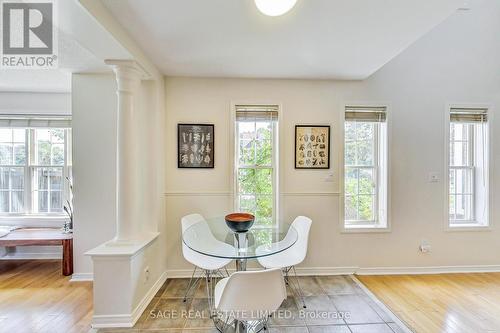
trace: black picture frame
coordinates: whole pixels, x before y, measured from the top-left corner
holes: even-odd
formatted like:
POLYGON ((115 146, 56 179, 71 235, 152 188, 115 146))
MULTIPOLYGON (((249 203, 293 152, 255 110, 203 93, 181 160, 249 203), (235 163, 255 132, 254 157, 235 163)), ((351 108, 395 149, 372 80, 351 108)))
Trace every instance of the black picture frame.
POLYGON ((331 125, 295 125, 295 144, 294 163, 295 169, 323 170, 330 169, 330 155, 331 143, 330 139, 331 125), (326 134, 319 139, 317 138, 316 134, 310 134, 305 142, 304 137, 300 137, 299 129, 310 128, 311 131, 320 132, 326 130, 326 134), (312 135, 314 142, 310 141, 312 135), (306 147, 311 144, 309 149, 306 147), (310 152, 310 156, 306 155, 310 152), (327 156, 320 156, 324 154, 327 156), (308 159, 310 162, 306 163, 308 159), (322 145, 326 145, 323 148, 322 145), (303 154, 307 156, 302 156, 303 154))
POLYGON ((178 168, 185 169, 213 169, 215 166, 215 137, 214 124, 201 124, 179 123, 177 126, 177 152, 178 168), (197 136, 201 134, 201 138, 197 136), (207 146, 209 150, 207 154, 207 146))

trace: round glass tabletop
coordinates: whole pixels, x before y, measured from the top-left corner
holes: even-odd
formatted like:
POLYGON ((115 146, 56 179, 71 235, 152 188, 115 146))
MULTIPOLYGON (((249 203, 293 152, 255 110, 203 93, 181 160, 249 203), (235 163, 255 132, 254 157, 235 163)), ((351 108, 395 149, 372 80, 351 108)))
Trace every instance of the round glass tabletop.
POLYGON ((283 251, 294 245, 298 238, 297 231, 290 225, 281 223, 277 223, 277 227, 270 227, 255 225, 246 233, 235 233, 227 226, 224 217, 216 217, 194 224, 183 232, 182 236, 184 244, 194 251, 212 257, 243 260, 244 259, 252 259, 272 255, 283 251))

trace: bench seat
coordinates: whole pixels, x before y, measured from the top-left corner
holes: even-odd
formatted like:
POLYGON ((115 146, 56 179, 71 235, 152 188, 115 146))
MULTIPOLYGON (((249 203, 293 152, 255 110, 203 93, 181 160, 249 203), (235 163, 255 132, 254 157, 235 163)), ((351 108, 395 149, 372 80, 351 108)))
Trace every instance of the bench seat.
POLYGON ((73 235, 64 233, 59 228, 22 228, 11 231, 8 235, 0 238, 0 246, 5 247, 28 246, 56 246, 60 245, 63 247, 62 270, 63 275, 68 276, 73 274, 73 235))

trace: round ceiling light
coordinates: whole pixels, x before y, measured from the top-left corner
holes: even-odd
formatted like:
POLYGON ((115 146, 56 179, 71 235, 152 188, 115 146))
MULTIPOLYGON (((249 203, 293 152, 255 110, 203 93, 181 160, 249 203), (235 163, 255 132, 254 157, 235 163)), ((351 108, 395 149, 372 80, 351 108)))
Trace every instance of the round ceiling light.
POLYGON ((257 7, 263 14, 270 16, 279 16, 284 14, 291 10, 296 4, 297 0, 254 0, 257 7))

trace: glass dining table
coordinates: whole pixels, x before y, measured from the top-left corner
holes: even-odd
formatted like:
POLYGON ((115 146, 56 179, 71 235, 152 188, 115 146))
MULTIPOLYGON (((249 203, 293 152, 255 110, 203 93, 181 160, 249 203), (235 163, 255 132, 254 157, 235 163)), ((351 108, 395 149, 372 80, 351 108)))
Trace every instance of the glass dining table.
POLYGON ((247 261, 261 257, 270 256, 281 252, 289 248, 294 245, 298 238, 297 232, 291 225, 277 221, 270 226, 266 226, 255 223, 247 232, 241 233, 234 232, 227 226, 224 216, 205 219, 207 223, 196 223, 184 231, 182 235, 182 239, 185 245, 194 251, 212 257, 230 259, 234 259, 236 263, 236 271, 242 271, 246 270, 247 261))
MULTIPOLYGON (((193 251, 212 257, 228 259, 234 259, 236 264, 236 271, 243 271, 247 269, 247 260, 257 259, 261 257, 270 256, 282 252, 294 245, 298 238, 298 233, 291 225, 278 222, 272 224, 272 226, 266 226, 255 224, 246 232, 238 233, 231 230, 227 225, 224 216, 206 219, 206 223, 196 223, 185 230, 182 235, 182 242, 193 251)), ((229 325, 216 316, 213 318, 215 326, 220 332, 226 332, 231 331, 237 333, 259 332, 265 323, 261 323, 256 326, 252 326, 235 319, 233 323, 229 325)), ((208 306, 211 308, 211 301, 208 306)))

